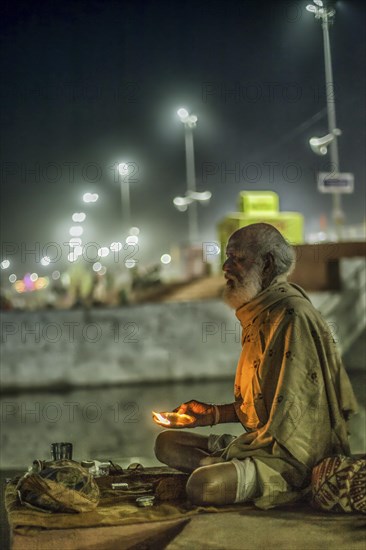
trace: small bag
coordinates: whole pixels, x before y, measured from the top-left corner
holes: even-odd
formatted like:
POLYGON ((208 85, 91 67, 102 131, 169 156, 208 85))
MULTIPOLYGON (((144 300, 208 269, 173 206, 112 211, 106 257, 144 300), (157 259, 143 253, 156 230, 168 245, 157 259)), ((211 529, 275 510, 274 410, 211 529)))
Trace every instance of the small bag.
POLYGON ((323 459, 320 463, 313 468, 311 485, 312 493, 311 505, 315 508, 326 511, 337 512, 357 512, 366 513, 366 457, 356 458, 338 455, 323 459))
POLYGON ((37 472, 29 472, 20 478, 17 485, 17 491, 21 504, 36 510, 46 512, 74 513, 90 511, 97 507, 99 500, 99 488, 93 477, 88 471, 75 461, 63 459, 57 461, 40 463, 40 470, 37 472))

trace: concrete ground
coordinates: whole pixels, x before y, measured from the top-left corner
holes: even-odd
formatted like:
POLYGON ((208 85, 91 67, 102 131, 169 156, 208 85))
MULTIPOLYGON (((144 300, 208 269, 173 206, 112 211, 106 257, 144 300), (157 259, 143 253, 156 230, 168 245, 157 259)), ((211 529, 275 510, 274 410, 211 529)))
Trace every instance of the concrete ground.
POLYGON ((166 550, 268 550, 272 549, 281 550, 318 550, 322 549, 343 550, 366 550, 366 516, 361 514, 337 515, 317 512, 305 506, 297 506, 296 508, 276 509, 263 511, 253 508, 241 513, 230 512, 219 514, 206 514, 193 517, 176 538, 166 546, 166 550))

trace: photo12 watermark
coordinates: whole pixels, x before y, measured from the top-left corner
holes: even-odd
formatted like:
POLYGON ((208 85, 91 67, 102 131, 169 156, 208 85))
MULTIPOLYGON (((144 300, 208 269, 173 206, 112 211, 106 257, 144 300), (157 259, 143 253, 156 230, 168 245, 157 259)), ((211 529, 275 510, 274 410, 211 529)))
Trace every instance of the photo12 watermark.
POLYGON ((21 424, 31 424, 47 422, 52 424, 61 423, 75 423, 84 422, 94 424, 104 420, 102 419, 118 423, 136 423, 140 421, 140 407, 135 401, 121 402, 117 402, 103 406, 95 402, 91 402, 83 403, 75 401, 63 401, 65 402, 51 401, 44 402, 36 401, 18 401, 5 400, 1 402, 1 424, 10 424, 15 422, 21 424))
POLYGON ((38 344, 40 343, 55 344, 61 342, 65 342, 72 344, 83 342, 94 344, 99 342, 105 339, 115 343, 131 344, 135 344, 139 342, 141 337, 139 324, 133 321, 100 323, 95 322, 83 323, 75 321, 51 322, 9 321, 4 320, 1 324, 1 341, 2 345, 11 345, 15 343, 27 344, 34 343, 38 344))

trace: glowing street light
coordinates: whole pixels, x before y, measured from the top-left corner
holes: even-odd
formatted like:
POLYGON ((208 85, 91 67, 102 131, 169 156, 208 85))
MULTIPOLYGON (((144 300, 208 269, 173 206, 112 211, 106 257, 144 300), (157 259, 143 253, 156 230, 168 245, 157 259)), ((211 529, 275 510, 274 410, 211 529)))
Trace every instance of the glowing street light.
POLYGON ((72 226, 69 230, 69 234, 73 237, 80 237, 83 233, 83 227, 81 226, 72 226))
POLYGON ((166 265, 170 263, 171 263, 171 259, 172 259, 170 254, 163 254, 160 259, 161 263, 165 264, 166 265))
POLYGON ((99 257, 105 257, 109 255, 110 251, 108 247, 101 247, 98 251, 97 253, 99 257))
MULTIPOLYGON (((197 116, 188 112, 188 110, 182 107, 178 109, 177 113, 185 128, 185 141, 186 163, 187 191, 187 195, 192 192, 196 192, 195 168, 194 153, 193 130, 196 126, 198 120, 197 116)), ((189 234, 189 240, 190 244, 196 243, 198 236, 197 205, 195 201, 191 201, 180 205, 173 203, 182 211, 186 210, 189 204, 188 214, 189 234)))
POLYGON ((127 245, 137 245, 139 241, 139 239, 137 235, 131 235, 127 237, 125 241, 127 245))
POLYGON ((172 202, 179 211, 186 211, 191 204, 196 201, 203 203, 207 203, 210 199, 212 197, 212 193, 209 191, 199 192, 193 191, 189 192, 187 191, 185 197, 175 197, 172 202))
POLYGON ((112 242, 110 246, 110 250, 113 252, 119 252, 122 248, 123 246, 121 242, 112 242))
POLYGON ((86 203, 96 202, 98 200, 99 196, 97 193, 92 193, 88 192, 83 195, 83 201, 86 203))
POLYGON ((125 262, 125 267, 129 269, 131 269, 136 266, 137 261, 133 259, 127 259, 125 262))
POLYGON ((0 265, 1 269, 7 269, 10 265, 10 261, 6 259, 7 260, 3 260, 0 265))
POLYGON ((74 237, 70 239, 69 244, 68 242, 69 247, 73 248, 81 245, 82 243, 82 242, 81 238, 77 237, 74 237))
POLYGON ((129 163, 123 162, 118 164, 118 168, 119 174, 122 176, 121 181, 121 194, 122 212, 123 228, 125 232, 130 225, 131 209, 130 197, 129 178, 129 163))
POLYGON ((79 256, 74 250, 68 254, 67 257, 68 261, 71 263, 76 262, 79 256))
POLYGON ((76 223, 79 223, 83 222, 86 218, 86 214, 82 212, 78 213, 74 213, 72 216, 72 221, 76 223))
POLYGON ((41 264, 44 266, 48 266, 51 262, 50 258, 47 256, 46 256, 41 259, 41 264))
MULTIPOLYGON (((314 4, 307 5, 306 8, 309 12, 314 13, 316 19, 320 19, 322 24, 325 70, 326 93, 328 122, 328 134, 320 138, 312 137, 309 141, 310 146, 315 153, 321 155, 325 155, 329 145, 330 153, 331 172, 334 174, 339 174, 339 166, 338 143, 337 138, 341 133, 336 124, 335 95, 331 93, 334 89, 329 32, 329 26, 333 21, 335 14, 335 9, 324 6, 322 0, 313 0, 314 4)), ((338 236, 340 236, 340 227, 344 222, 344 214, 342 210, 340 193, 332 193, 333 201, 333 219, 338 236)))

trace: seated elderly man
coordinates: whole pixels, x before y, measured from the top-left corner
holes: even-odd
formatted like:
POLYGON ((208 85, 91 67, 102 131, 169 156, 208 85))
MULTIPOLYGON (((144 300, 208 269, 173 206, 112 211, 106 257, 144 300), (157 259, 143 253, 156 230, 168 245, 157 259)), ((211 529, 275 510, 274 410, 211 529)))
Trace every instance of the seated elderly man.
POLYGON ((160 461, 179 470, 191 473, 187 485, 187 494, 191 501, 198 504, 226 504, 249 501, 264 509, 296 500, 307 490, 313 466, 326 456, 350 453, 346 423, 350 414, 356 410, 356 402, 349 379, 338 354, 334 340, 326 323, 299 286, 286 282, 295 262, 294 250, 273 226, 261 222, 238 230, 229 239, 223 268, 227 282, 224 294, 225 301, 234 309, 242 327, 242 350, 236 372, 233 403, 216 405, 190 400, 175 410, 193 416, 195 421, 188 427, 210 426, 221 423, 241 422, 245 432, 237 437, 225 434, 205 436, 179 430, 167 430, 157 436, 155 454, 160 461))

